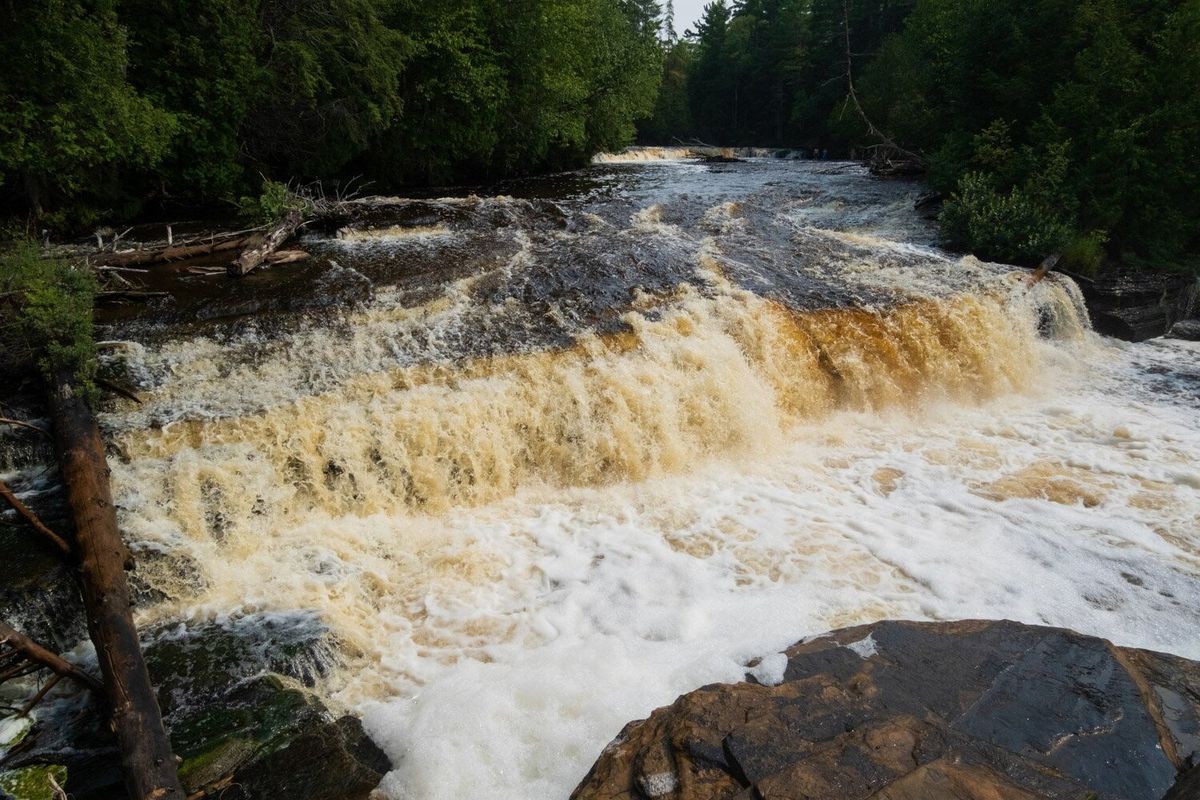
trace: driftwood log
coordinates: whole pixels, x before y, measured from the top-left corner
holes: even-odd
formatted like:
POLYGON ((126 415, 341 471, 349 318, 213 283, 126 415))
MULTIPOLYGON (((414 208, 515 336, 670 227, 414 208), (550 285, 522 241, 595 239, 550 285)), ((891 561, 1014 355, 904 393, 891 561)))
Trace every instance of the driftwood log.
POLYGON ((244 276, 265 263, 269 257, 294 235, 303 222, 303 214, 298 210, 291 210, 285 217, 266 233, 260 242, 244 249, 240 255, 229 267, 229 275, 244 276))
POLYGON ((257 235, 238 234, 230 236, 213 237, 207 241, 197 243, 174 245, 163 248, 149 249, 139 249, 100 255, 93 259, 92 263, 97 266, 121 267, 160 263, 183 260, 212 254, 242 250, 257 242, 257 235))
POLYGON ((131 612, 131 601, 125 571, 133 562, 118 530, 102 440, 92 408, 78 392, 71 371, 58 371, 50 388, 50 404, 58 459, 76 529, 76 547, 80 564, 79 580, 87 615, 89 633, 96 650, 129 796, 137 800, 184 800, 175 759, 148 674, 131 612))
POLYGON ((1061 258, 1061 255, 1056 253, 1046 257, 1041 263, 1038 268, 1031 273, 1027 278, 1027 285, 1032 286, 1044 280, 1048 273, 1057 265, 1061 258))

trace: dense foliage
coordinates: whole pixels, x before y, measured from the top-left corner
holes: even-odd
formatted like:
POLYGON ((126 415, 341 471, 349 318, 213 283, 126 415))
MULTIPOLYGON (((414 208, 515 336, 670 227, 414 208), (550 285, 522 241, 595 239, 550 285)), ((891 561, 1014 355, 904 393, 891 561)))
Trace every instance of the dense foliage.
POLYGON ((1089 272, 1106 260, 1129 266, 1194 267, 1200 243, 1200 169, 1200 45, 1200 0, 714 0, 691 35, 670 50, 656 113, 641 126, 641 140, 652 144, 692 138, 727 145, 776 145, 845 155, 883 144, 919 157, 929 168, 929 181, 949 198, 942 220, 946 243, 995 259, 1028 264, 1059 250, 1070 267, 1089 272))
POLYGON ((933 184, 951 195, 943 221, 948 241, 990 257, 1028 263, 1052 250, 1064 249, 1069 265, 1082 270, 1094 269, 1105 253, 1127 264, 1187 265, 1200 247, 1200 173, 1196 169, 1200 140, 1200 0, 1038 0, 1035 4, 978 0, 920 0, 901 34, 889 38, 862 86, 863 101, 875 123, 928 156, 933 184))
POLYGON ((620 147, 632 140, 635 120, 652 112, 663 58, 658 42, 662 11, 654 0, 94 0, 30 0, 0 5, 0 196, 10 212, 31 213, 42 224, 75 224, 132 213, 143 199, 195 201, 238 198, 267 178, 331 179, 368 171, 377 185, 487 178, 576 164, 598 150, 620 147))
POLYGON ((61 369, 72 372, 84 392, 91 394, 96 367, 96 347, 93 335, 93 306, 96 289, 95 275, 91 270, 73 267, 61 261, 42 258, 40 248, 27 241, 19 240, 0 251, 0 349, 3 365, 15 374, 18 366, 31 361, 49 380, 61 369))
POLYGON ((915 0, 853 0, 715 0, 706 6, 702 18, 683 40, 670 46, 657 114, 639 128, 642 141, 659 144, 675 138, 694 138, 718 144, 822 148, 844 144, 844 137, 839 140, 840 118, 847 93, 847 19, 849 23, 849 43, 856 70, 866 65, 887 35, 900 29, 915 0), (664 135, 663 125, 667 111, 674 126, 664 135))
POLYGON ((32 0, 0 4, 0 202, 12 213, 53 229, 131 215, 145 202, 236 200, 280 181, 367 176, 379 187, 486 179, 577 165, 598 150, 618 148, 633 139, 661 144, 697 139, 720 145, 784 146, 844 156, 884 144, 928 165, 930 182, 949 198, 942 220, 946 243, 995 259, 1030 263, 1055 250, 1075 269, 1090 270, 1107 260, 1129 265, 1189 266, 1200 249, 1200 91, 1200 0, 713 0, 693 29, 677 37, 667 4, 646 0, 32 0))

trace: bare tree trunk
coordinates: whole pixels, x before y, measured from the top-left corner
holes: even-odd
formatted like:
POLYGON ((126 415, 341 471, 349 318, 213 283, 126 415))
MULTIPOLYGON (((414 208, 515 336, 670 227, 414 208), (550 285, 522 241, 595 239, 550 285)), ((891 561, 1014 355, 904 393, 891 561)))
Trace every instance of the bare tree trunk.
POLYGON ((908 157, 916 164, 924 166, 925 162, 923 157, 898 145, 892 138, 874 125, 861 104, 855 88, 853 66, 853 54, 851 46, 851 34, 849 10, 849 0, 843 0, 843 28, 845 52, 845 77, 847 82, 848 96, 852 102, 857 113, 866 127, 868 135, 878 139, 886 146, 896 152, 908 157))
POLYGON ((185 800, 177 774, 177 766, 144 661, 131 612, 131 599, 124 571, 131 565, 131 557, 119 534, 102 441, 93 412, 84 397, 80 396, 70 371, 59 370, 49 391, 57 454, 76 528, 76 547, 80 562, 80 581, 90 636, 95 646, 111 713, 111 725, 118 743, 127 789, 132 800, 185 800))

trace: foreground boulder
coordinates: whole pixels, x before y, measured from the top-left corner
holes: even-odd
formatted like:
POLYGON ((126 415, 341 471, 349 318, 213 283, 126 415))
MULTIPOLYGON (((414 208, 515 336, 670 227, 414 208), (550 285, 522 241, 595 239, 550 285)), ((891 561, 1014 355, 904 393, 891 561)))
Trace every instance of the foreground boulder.
POLYGON ((1040 797, 1060 800, 1153 800, 1198 797, 1187 787, 1198 778, 1186 772, 1200 755, 1200 663, 1162 654, 1116 647, 1109 642, 1064 630, 1001 622, 916 623, 884 622, 840 631, 798 644, 755 671, 777 685, 763 685, 750 677, 743 684, 706 686, 630 725, 610 744, 571 798, 578 800, 641 798, 680 800, 1029 800, 1040 797))

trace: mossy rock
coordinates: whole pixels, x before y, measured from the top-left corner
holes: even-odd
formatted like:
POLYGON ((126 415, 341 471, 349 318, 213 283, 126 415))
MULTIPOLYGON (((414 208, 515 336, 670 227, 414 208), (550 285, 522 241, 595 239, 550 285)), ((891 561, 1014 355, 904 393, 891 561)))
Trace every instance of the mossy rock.
POLYGON ((227 800, 267 798, 306 800, 350 800, 367 797, 391 766, 386 757, 365 735, 358 720, 348 716, 335 721, 314 696, 270 674, 253 680, 228 697, 221 707, 205 711, 171 732, 178 753, 183 759, 179 774, 189 794, 211 787, 227 800))
POLYGON ((66 767, 59 765, 34 765, 0 773, 0 798, 6 800, 54 800, 54 790, 51 777, 61 786, 66 784, 68 772, 66 767))
POLYGON ((143 647, 150 676, 158 691, 160 706, 169 725, 181 714, 190 713, 189 705, 203 705, 236 689, 239 683, 265 673, 278 673, 311 688, 327 671, 337 658, 326 629, 316 614, 302 613, 256 614, 218 622, 165 626, 145 634, 143 647))
POLYGON ((306 688, 317 683, 336 658, 322 622, 313 614, 258 614, 227 621, 162 629, 146 647, 147 662, 177 755, 183 759, 179 774, 189 794, 211 787, 225 800, 262 798, 308 800, 351 800, 369 795, 390 767, 386 757, 366 737, 358 720, 348 717, 335 721, 321 702, 306 688))
MULTIPOLYGON (((314 614, 259 614, 219 623, 176 625, 149 632, 143 649, 175 751, 181 759, 180 777, 189 794, 208 789, 225 800, 361 800, 369 795, 390 767, 387 757, 365 736, 360 721, 351 717, 335 719, 305 684, 311 685, 333 664, 333 651, 323 626, 314 614)), ((86 694, 48 706, 13 767, 65 762, 69 769, 68 794, 75 800, 117 800, 124 797, 117 756, 102 713, 86 694)))

